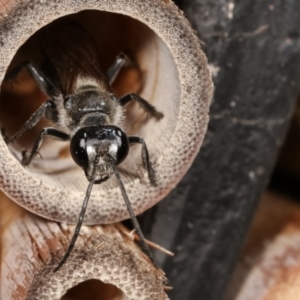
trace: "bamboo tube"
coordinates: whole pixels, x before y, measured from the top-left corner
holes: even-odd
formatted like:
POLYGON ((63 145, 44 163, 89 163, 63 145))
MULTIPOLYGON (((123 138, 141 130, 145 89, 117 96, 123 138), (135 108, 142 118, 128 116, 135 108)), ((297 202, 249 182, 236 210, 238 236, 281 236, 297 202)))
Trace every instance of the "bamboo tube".
MULTIPOLYGON (((128 299, 149 299, 153 300, 168 299, 164 291, 165 277, 162 271, 155 268, 149 260, 134 243, 128 234, 128 230, 119 224, 84 227, 73 252, 67 262, 56 274, 52 272, 67 247, 74 227, 49 221, 33 215, 18 207, 9 200, 1 197, 1 211, 10 212, 10 217, 6 221, 1 238, 1 258, 0 299, 4 300, 47 299, 58 300, 91 299, 119 300, 128 299)), ((3 212, 0 219, 4 222, 3 212)))
MULTIPOLYGON (((36 61, 41 55, 38 29, 59 18, 70 18, 82 24, 93 37, 98 46, 100 58, 105 69, 119 52, 129 50, 136 59, 142 73, 142 82, 140 95, 155 105, 159 111, 164 112, 164 118, 159 122, 152 120, 136 123, 140 116, 137 107, 131 107, 128 111, 130 118, 127 118, 126 131, 139 135, 144 138, 149 148, 151 159, 155 166, 158 179, 158 187, 153 187, 149 182, 146 171, 142 168, 140 148, 131 149, 130 156, 119 166, 125 186, 135 213, 139 214, 152 206, 164 197, 177 183, 188 169, 199 149, 206 131, 208 120, 208 110, 212 95, 212 83, 208 69, 206 57, 201 50, 199 41, 181 11, 170 1, 154 0, 133 0, 101 1, 95 0, 27 1, 1 0, 0 4, 2 9, 0 23, 0 81, 2 80, 9 65, 13 66, 24 59, 36 61), (25 46, 19 49, 33 34, 34 36, 25 46)), ((81 169, 76 167, 68 156, 65 160, 60 156, 61 150, 56 142, 46 143, 42 153, 43 160, 35 159, 31 167, 23 168, 16 157, 20 157, 20 150, 25 146, 20 142, 8 147, 0 137, 0 188, 15 201, 34 213, 59 222, 73 223, 77 222, 78 210, 83 200, 87 182, 81 169)), ((84 222, 88 224, 105 224, 119 221, 128 217, 127 210, 120 192, 113 178, 94 188, 84 222)), ((42 96, 36 90, 28 91, 30 84, 21 80, 11 88, 2 84, 0 124, 13 134, 20 120, 26 120, 29 107, 37 106, 42 96), (20 94, 21 92, 28 102, 24 102, 20 94)), ((39 131, 37 127, 31 138, 36 136, 39 131)), ((25 138, 24 144, 30 140, 30 136, 25 138)))
POLYGON ((292 220, 276 238, 267 245, 263 252, 257 260, 247 276, 235 300, 242 300, 246 299, 253 300, 295 300, 299 299, 300 290, 299 286, 300 280, 300 240, 299 219, 294 222, 292 220))
POLYGON ((300 208, 299 204, 288 197, 268 190, 263 196, 262 201, 256 214, 244 248, 234 277, 235 284, 232 285, 233 290, 227 295, 226 299, 245 300, 294 300, 299 299, 300 287, 299 289, 300 271, 300 208))
MULTIPOLYGON (((98 46, 101 62, 106 70, 118 52, 130 50, 135 58, 141 72, 136 80, 130 80, 138 74, 133 70, 127 70, 114 88, 117 94, 125 93, 127 85, 153 104, 165 115, 160 122, 145 119, 136 106, 130 107, 127 112, 126 132, 142 136, 148 145, 158 178, 158 187, 153 187, 148 180, 146 171, 142 168, 140 149, 133 150, 127 160, 119 167, 129 197, 135 213, 139 214, 158 202, 175 186, 190 166, 202 143, 208 122, 208 111, 213 89, 206 58, 200 48, 200 43, 184 16, 171 1, 155 0, 112 0, 104 1, 92 0, 30 1, 0 0, 0 82, 8 69, 25 59, 39 62, 41 51, 38 47, 41 28, 61 17, 68 18, 79 23, 91 34, 98 46)), ((70 258, 58 273, 52 272, 67 247, 73 228, 70 224, 76 223, 87 185, 87 181, 81 169, 75 167, 67 152, 54 142, 46 143, 42 151, 43 160, 36 159, 30 168, 24 168, 19 164, 20 150, 35 137, 41 127, 37 127, 36 132, 32 132, 22 141, 8 147, 0 136, 0 188, 17 203, 33 213, 29 213, 17 207, 0 208, 2 226, 1 241, 1 299, 78 299, 84 289, 84 298, 101 297, 105 299, 167 299, 164 275, 152 266, 148 259, 135 245, 127 231, 114 223, 128 217, 127 208, 115 182, 112 178, 104 184, 94 188, 85 219, 85 224, 115 224, 82 228, 80 237, 70 258), (5 226, 4 215, 13 212, 5 226), (59 222, 48 221, 35 215, 59 222), (75 290, 67 291, 76 285, 75 290), (93 292, 96 296, 86 294, 93 292)), ((20 84, 12 87, 4 82, 1 87, 0 125, 11 131, 17 130, 18 121, 26 118, 30 112, 29 105, 36 106, 45 98, 21 73, 20 84), (13 111, 5 110, 9 106, 13 111)))

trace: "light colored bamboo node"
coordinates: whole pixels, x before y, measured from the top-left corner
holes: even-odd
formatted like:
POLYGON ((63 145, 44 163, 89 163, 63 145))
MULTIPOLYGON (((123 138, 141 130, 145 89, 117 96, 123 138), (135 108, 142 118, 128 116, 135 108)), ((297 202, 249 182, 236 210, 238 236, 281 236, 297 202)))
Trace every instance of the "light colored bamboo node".
MULTIPOLYGON (((123 51, 131 53, 139 66, 140 73, 133 69, 125 70, 113 88, 117 96, 134 90, 154 105, 165 117, 159 121, 144 118, 138 106, 128 107, 125 128, 126 133, 133 133, 143 137, 148 146, 151 159, 154 163, 158 179, 158 187, 154 187, 150 184, 146 172, 142 167, 141 150, 139 146, 132 147, 129 157, 119 167, 131 203, 136 214, 143 212, 161 200, 178 182, 188 169, 199 149, 206 131, 208 120, 208 111, 213 89, 206 58, 201 50, 199 41, 189 24, 181 12, 171 1, 154 0, 116 0, 100 1, 96 0, 22 1, 9 0, 2 4, 2 13, 0 21, 0 81, 2 80, 8 67, 13 67, 23 60, 30 60, 38 65, 42 58, 40 29, 59 18, 68 18, 81 24, 94 39, 99 51, 99 56, 105 70, 109 67, 116 55, 123 51)), ((0 188, 16 202, 34 213, 59 222, 76 223, 85 192, 88 183, 82 170, 71 161, 65 144, 47 140, 41 151, 43 159, 35 158, 30 167, 23 168, 16 157, 20 157, 20 151, 23 147, 30 149, 35 138, 45 123, 42 122, 24 137, 8 147, 0 136, 0 188)), ((0 125, 6 128, 9 134, 14 134, 45 98, 25 70, 15 83, 8 82, 1 84, 0 125)), ((115 181, 112 177, 105 183, 94 187, 85 218, 85 224, 106 224, 120 221, 128 217, 127 209, 115 181)))
POLYGON ((2 250, 0 286, 0 299, 21 300, 47 299, 56 300, 95 299, 114 300, 141 299, 154 300, 169 299, 164 291, 170 287, 165 287, 166 279, 162 271, 155 268, 149 260, 133 241, 127 230, 121 224, 98 226, 83 227, 75 248, 65 265, 58 272, 52 273, 69 244, 74 226, 61 225, 35 216, 22 210, 21 214, 15 214, 16 218, 11 220, 5 227, 1 240, 2 250))
POLYGON ((243 283, 236 297, 236 300, 242 300, 246 299, 253 300, 298 300, 300 293, 300 237, 299 208, 293 207, 294 216, 289 220, 283 229, 278 233, 274 239, 268 241, 258 257, 251 260, 252 266, 243 283))

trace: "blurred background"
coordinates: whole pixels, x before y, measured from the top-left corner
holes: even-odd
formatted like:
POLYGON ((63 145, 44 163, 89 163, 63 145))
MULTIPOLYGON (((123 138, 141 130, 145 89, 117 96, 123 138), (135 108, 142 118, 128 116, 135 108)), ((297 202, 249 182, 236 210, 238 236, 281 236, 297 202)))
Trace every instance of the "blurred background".
POLYGON ((211 107, 209 128, 203 146, 193 165, 181 182, 160 204, 145 214, 142 219, 144 229, 151 240, 175 252, 175 258, 169 258, 157 252, 156 257, 169 279, 169 284, 174 287, 170 294, 171 300, 270 299, 300 299, 300 291, 295 285, 300 286, 300 244, 299 240, 300 224, 300 144, 299 140, 300 126, 300 105, 299 101, 300 73, 300 2, 296 0, 176 0, 177 4, 189 20, 203 43, 202 47, 208 58, 215 86, 215 96, 211 107))

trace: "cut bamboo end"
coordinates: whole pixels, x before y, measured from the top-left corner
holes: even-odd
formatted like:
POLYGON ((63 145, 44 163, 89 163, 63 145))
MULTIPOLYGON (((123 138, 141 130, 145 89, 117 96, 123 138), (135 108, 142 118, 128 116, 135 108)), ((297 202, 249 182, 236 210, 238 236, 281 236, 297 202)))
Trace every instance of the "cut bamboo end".
POLYGON ((2 250, 0 288, 0 298, 14 300, 37 299, 41 300, 45 299, 60 300, 91 299, 118 300, 136 299, 159 300, 168 298, 164 290, 166 278, 161 270, 156 269, 140 249, 136 246, 128 235, 125 228, 120 224, 100 226, 83 227, 73 252, 63 267, 57 273, 52 273, 64 253, 69 243, 74 227, 55 223, 23 211, 6 225, 1 240, 2 250))
POLYGON ((259 257, 254 262, 254 264, 246 278, 235 300, 242 300, 246 299, 253 300, 298 300, 300 293, 300 224, 299 222, 300 218, 299 209, 295 215, 294 214, 295 219, 286 224, 285 228, 278 234, 274 240, 268 242, 265 248, 259 257))
MULTIPOLYGON (((129 116, 126 131, 142 136, 148 145, 151 159, 154 163, 158 179, 158 187, 153 187, 149 182, 146 171, 142 167, 140 146, 130 150, 130 156, 119 166, 125 186, 134 211, 138 214, 151 207, 164 197, 178 182, 190 166, 201 145, 207 128, 209 107, 213 89, 206 58, 200 48, 199 40, 180 10, 171 1, 155 0, 110 0, 106 1, 90 0, 33 1, 27 0, 19 2, 13 0, 1 1, 4 13, 0 23, 0 80, 3 78, 8 67, 33 55, 33 60, 39 58, 38 47, 40 43, 38 30, 59 18, 68 18, 80 23, 93 37, 98 46, 101 59, 105 68, 109 66, 116 55, 123 51, 129 51, 136 60, 143 77, 140 84, 131 83, 133 89, 139 90, 140 95, 151 102, 165 117, 159 121, 151 120, 144 122, 139 118, 135 118, 138 114, 138 107, 131 107, 128 112, 129 116)), ((59 169, 69 162, 63 158, 68 156, 54 143, 46 143, 42 171, 35 168, 23 168, 0 137, 0 188, 16 202, 34 213, 59 222, 76 223, 87 185, 87 181, 82 170, 76 167, 59 169)), ((85 224, 104 224, 117 222, 129 217, 124 201, 112 177, 106 184, 95 186, 90 201, 85 218, 85 224)), ((4 108, 0 109, 0 123, 10 122, 12 126, 16 126, 17 122, 26 119, 25 113, 29 106, 21 107, 25 102, 8 87, 2 86, 1 103, 9 103, 10 114, 4 108)), ((23 86, 21 77, 19 88, 15 87, 15 92, 22 95, 31 103, 43 100, 41 94, 25 79, 23 86)), ((122 77, 126 79, 137 76, 134 72, 122 77)), ((122 85, 121 81, 118 88, 123 92, 122 85)), ((20 156, 20 150, 14 153, 20 156)), ((26 138, 24 143, 31 140, 26 138)), ((33 163, 38 162, 38 157, 33 163)))

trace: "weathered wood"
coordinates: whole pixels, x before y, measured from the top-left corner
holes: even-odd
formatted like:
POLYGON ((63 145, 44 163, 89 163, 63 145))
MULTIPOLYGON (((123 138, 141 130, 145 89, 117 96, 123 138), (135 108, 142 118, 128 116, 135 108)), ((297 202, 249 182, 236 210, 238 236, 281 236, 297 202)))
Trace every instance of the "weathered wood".
POLYGON ((178 0, 177 2, 184 11, 203 42, 203 48, 206 53, 214 75, 215 95, 211 108, 211 121, 202 149, 188 173, 174 191, 159 205, 152 230, 151 239, 176 252, 175 259, 160 259, 174 288, 170 296, 174 300, 192 300, 196 299, 221 300, 228 282, 235 262, 261 195, 264 190, 275 161, 279 148, 283 141, 299 94, 300 70, 300 2, 296 0, 287 1, 276 0, 272 1, 250 0, 237 1, 201 0, 178 0))
POLYGON ((65 251, 71 238, 74 227, 49 221, 33 215, 19 208, 8 199, 0 197, 0 209, 2 222, 1 247, 2 251, 1 255, 0 300, 26 300, 40 299, 65 300, 78 299, 78 295, 84 293, 84 298, 93 299, 117 300, 134 299, 138 300, 143 299, 159 300, 168 298, 164 291, 166 279, 162 271, 156 269, 142 251, 133 242, 133 238, 123 226, 119 224, 112 225, 83 227, 81 233, 74 250, 67 262, 56 274, 52 272, 65 251), (5 227, 3 222, 5 214, 11 216, 5 220, 5 227), (73 292, 68 290, 80 284, 73 292))
MULTIPOLYGON (((261 276, 252 275, 254 269, 259 269, 265 252, 269 247, 274 248, 273 244, 277 249, 276 240, 283 234, 287 240, 287 244, 293 245, 293 241, 288 241, 298 234, 288 234, 287 227, 299 228, 300 205, 290 198, 268 190, 263 196, 254 218, 244 246, 239 256, 238 262, 225 295, 224 300, 231 300, 236 299, 237 295, 243 290, 242 294, 253 294, 248 300, 262 300, 263 298, 261 291, 267 292, 272 289, 272 282, 276 274, 281 272, 281 264, 274 264, 272 268, 272 272, 267 272, 263 282, 261 282, 261 287, 260 292, 253 286, 259 284, 261 276), (250 276, 253 284, 248 284, 250 276)), ((276 285, 284 284, 286 278, 276 278, 276 285)), ((282 244, 280 245, 284 248, 282 244)))
MULTIPOLYGON (((295 300, 299 299, 300 289, 300 227, 299 225, 300 211, 299 205, 294 211, 289 221, 285 224, 284 228, 273 240, 265 241, 265 247, 260 255, 253 260, 253 264, 248 273, 238 294, 234 299, 239 300, 295 300)), ((277 219, 270 221, 277 222, 277 219)))

